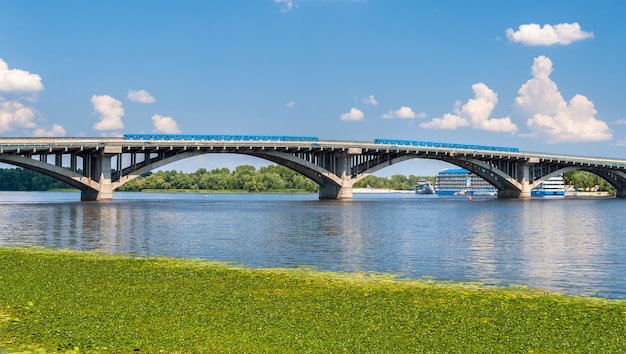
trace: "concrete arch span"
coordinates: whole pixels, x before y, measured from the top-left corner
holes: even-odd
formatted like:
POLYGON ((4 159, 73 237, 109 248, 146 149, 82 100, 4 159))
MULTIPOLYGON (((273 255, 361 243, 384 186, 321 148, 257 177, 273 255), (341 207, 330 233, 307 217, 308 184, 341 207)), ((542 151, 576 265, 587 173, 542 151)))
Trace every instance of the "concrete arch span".
POLYGON ((552 173, 546 175, 540 180, 533 184, 533 188, 537 186, 542 182, 554 176, 572 171, 583 171, 591 173, 601 178, 611 185, 616 189, 616 198, 626 198, 626 173, 623 171, 617 171, 605 170, 597 168, 583 167, 564 167, 552 173))
POLYGON ((522 178, 521 182, 516 178, 498 168, 498 167, 481 160, 472 158, 457 158, 447 157, 442 160, 463 168, 477 175, 495 187, 498 191, 498 198, 526 198, 530 197, 530 192, 531 188, 527 178, 522 178))
MULTIPOLYGON (((459 157, 455 157, 447 155, 429 155, 421 156, 409 154, 394 158, 372 167, 364 171, 361 178, 376 172, 386 167, 405 161, 413 159, 427 159, 443 161, 467 170, 479 176, 494 186, 498 191, 498 196, 508 198, 519 198, 524 189, 524 185, 514 178, 498 168, 481 160, 471 158, 459 157)), ((530 197, 530 189, 528 189, 528 194, 530 197)))
POLYGON ((35 171, 54 178, 63 182, 82 191, 97 193, 100 189, 100 184, 89 178, 72 171, 49 163, 18 155, 0 154, 0 162, 9 164, 35 171))
POLYGON ((164 156, 146 160, 134 166, 130 166, 121 170, 119 174, 112 183, 113 190, 128 182, 148 172, 171 163, 199 155, 231 153, 252 156, 276 163, 291 169, 301 174, 317 183, 320 187, 320 199, 345 199, 345 193, 350 193, 349 197, 352 197, 351 190, 352 185, 351 181, 342 178, 331 172, 311 162, 288 153, 273 151, 258 152, 245 150, 231 151, 190 150, 169 156, 164 156), (344 189, 347 185, 351 189, 348 191, 344 189))

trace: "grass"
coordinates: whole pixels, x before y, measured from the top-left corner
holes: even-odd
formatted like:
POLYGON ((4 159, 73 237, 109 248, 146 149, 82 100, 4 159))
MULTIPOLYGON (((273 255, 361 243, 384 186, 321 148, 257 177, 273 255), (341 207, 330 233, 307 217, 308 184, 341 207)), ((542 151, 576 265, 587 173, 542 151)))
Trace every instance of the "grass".
POLYGON ((34 248, 0 248, 0 352, 171 353, 264 353, 389 352, 456 353, 515 352, 560 353, 622 352, 626 346, 626 302, 622 301, 550 294, 527 288, 488 288, 483 286, 399 280, 389 275, 333 273, 306 269, 250 269, 209 261, 157 258, 140 258, 71 251, 56 251, 34 248))

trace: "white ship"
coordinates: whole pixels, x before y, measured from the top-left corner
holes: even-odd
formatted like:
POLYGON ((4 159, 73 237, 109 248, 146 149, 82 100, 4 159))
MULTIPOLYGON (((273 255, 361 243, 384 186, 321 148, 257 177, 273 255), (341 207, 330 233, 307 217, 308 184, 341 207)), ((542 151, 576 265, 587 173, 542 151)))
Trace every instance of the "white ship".
POLYGON ((425 178, 421 178, 415 188, 415 193, 418 194, 434 194, 435 190, 431 183, 426 179, 425 178))
POLYGON ((446 169, 437 174, 437 181, 435 187, 435 193, 439 195, 497 195, 497 189, 489 183, 477 175, 465 169, 446 169))
POLYGON ((537 197, 552 196, 561 196, 561 197, 565 195, 565 188, 562 174, 555 177, 551 177, 547 180, 543 182, 537 187, 531 190, 531 196, 537 197))

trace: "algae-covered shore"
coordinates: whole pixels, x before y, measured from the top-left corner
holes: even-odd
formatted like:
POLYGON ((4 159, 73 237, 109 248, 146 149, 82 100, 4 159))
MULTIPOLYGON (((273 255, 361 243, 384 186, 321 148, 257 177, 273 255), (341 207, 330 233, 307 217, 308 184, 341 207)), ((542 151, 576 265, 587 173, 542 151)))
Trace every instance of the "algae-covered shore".
POLYGON ((300 353, 305 352, 566 352, 621 352, 626 346, 626 301, 549 294, 521 287, 485 287, 474 284, 449 284, 425 281, 397 279, 390 275, 322 272, 310 269, 253 269, 199 260, 159 258, 137 258, 88 252, 60 251, 35 248, 0 248, 0 352, 57 352, 116 353, 139 352, 149 353, 256 352, 300 353))

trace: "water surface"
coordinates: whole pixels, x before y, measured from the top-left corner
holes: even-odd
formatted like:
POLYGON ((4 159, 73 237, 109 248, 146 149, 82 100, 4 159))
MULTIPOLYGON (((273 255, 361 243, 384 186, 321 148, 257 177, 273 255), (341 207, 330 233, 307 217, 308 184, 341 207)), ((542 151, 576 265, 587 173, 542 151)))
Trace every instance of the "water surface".
POLYGON ((626 200, 610 199, 569 199, 500 200, 493 198, 440 197, 429 195, 399 194, 356 194, 353 201, 319 201, 317 194, 239 194, 115 193, 113 202, 81 203, 79 193, 27 192, 0 192, 0 246, 33 245, 149 256, 189 257, 234 262, 251 267, 294 267, 305 265, 327 270, 387 272, 411 278, 432 277, 439 280, 472 281, 505 285, 526 285, 551 291, 626 299, 626 232, 621 222, 626 200))

